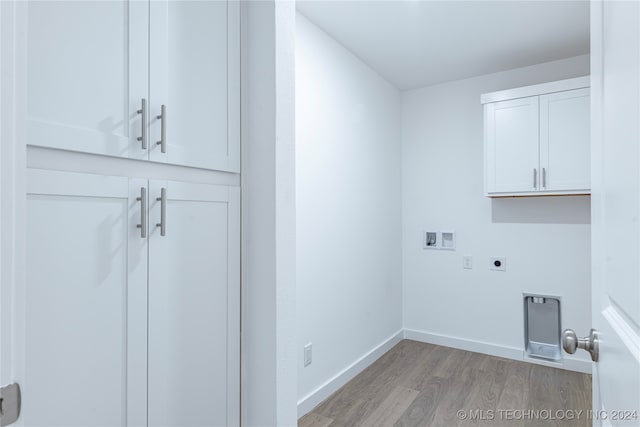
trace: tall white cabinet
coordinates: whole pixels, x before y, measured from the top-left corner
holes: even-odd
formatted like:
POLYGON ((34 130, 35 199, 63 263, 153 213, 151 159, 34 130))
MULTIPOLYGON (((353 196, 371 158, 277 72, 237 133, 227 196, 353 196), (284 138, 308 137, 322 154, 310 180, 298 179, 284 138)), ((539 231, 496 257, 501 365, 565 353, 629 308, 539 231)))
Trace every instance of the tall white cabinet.
POLYGON ((141 106, 141 100, 148 97, 148 35, 149 29, 148 2, 100 1, 31 1, 24 4, 24 21, 17 24, 26 32, 23 42, 26 52, 27 77, 25 82, 27 95, 26 112, 28 144, 32 145, 138 159, 148 158, 148 154, 136 140, 141 136, 142 116, 136 112, 141 106))
POLYGON ((21 426, 37 426, 146 425, 147 291, 147 242, 139 237, 136 227, 140 213, 136 197, 141 181, 120 177, 37 170, 29 170, 27 174, 26 227, 26 284, 18 296, 14 315, 22 326, 14 336, 22 365, 19 369, 23 399, 21 426))
POLYGON ((150 426, 239 426, 239 394, 240 351, 239 338, 240 300, 240 249, 239 245, 240 223, 240 196, 238 188, 166 181, 150 181, 149 186, 150 202, 149 265, 148 376, 148 410, 150 426), (161 195, 164 188, 165 194, 165 214, 161 195))
POLYGON ((491 197, 518 196, 590 194, 590 113, 589 76, 486 94, 482 95, 485 121, 485 194, 491 197))
POLYGON ((33 1, 28 3, 28 28, 26 42, 28 61, 27 94, 28 141, 30 145, 182 165, 214 170, 239 172, 240 74, 240 2, 234 1, 117 1, 33 1))
POLYGON ((24 233, 25 283, 14 295, 15 376, 22 387, 22 414, 18 424, 27 427, 63 425, 71 427, 104 426, 240 426, 240 3, 235 1, 119 1, 35 1, 21 3, 15 20, 21 30, 15 62, 27 72, 18 79, 26 101, 15 122, 24 127, 27 162, 38 157, 38 168, 26 168, 24 233))

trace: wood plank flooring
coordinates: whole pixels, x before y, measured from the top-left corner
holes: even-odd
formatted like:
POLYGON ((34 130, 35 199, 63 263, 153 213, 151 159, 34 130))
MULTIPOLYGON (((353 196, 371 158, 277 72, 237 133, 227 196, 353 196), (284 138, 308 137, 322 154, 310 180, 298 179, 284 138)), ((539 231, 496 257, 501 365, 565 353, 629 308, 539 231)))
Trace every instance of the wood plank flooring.
POLYGON ((337 427, 348 426, 379 427, 418 427, 493 426, 526 427, 543 426, 584 427, 592 425, 587 413, 591 408, 591 376, 579 373, 408 340, 404 340, 349 382, 299 421, 298 427, 337 427))

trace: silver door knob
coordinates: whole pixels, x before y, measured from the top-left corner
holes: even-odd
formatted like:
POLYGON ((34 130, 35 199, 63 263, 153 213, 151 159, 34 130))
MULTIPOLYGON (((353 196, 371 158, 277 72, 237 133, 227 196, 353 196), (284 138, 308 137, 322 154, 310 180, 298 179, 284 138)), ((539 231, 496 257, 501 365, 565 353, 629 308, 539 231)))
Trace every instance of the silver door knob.
POLYGON ((574 354, 578 348, 586 350, 590 353, 592 361, 597 362, 598 360, 599 348, 598 333, 592 328, 588 337, 582 338, 578 338, 574 330, 570 329, 565 329, 562 334, 562 341, 564 350, 570 354, 574 354))

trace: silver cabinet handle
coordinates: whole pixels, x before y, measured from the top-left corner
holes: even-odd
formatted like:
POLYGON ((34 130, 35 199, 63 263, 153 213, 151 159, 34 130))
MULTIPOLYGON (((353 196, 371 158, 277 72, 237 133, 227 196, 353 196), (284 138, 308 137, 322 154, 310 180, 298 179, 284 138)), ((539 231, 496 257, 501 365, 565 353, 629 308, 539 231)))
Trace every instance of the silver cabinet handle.
POLYGON ((147 238, 147 218, 146 214, 147 208, 147 189, 144 187, 140 187, 140 197, 137 197, 136 200, 141 202, 141 208, 140 224, 137 224, 137 228, 140 228, 140 232, 141 238, 147 238))
POLYGON ((590 353, 592 361, 597 362, 599 354, 599 349, 598 332, 593 329, 591 329, 588 337, 582 338, 578 338, 574 330, 570 329, 565 329, 562 334, 562 341, 564 350, 570 354, 574 354, 578 348, 586 350, 590 353))
POLYGON ((160 141, 155 143, 160 146, 160 151, 166 154, 167 150, 167 106, 163 104, 160 108, 160 115, 155 117, 160 120, 160 141))
POLYGON ((546 168, 542 168, 542 187, 545 188, 546 188, 546 168))
POLYGON ((144 98, 142 98, 141 103, 141 109, 137 110, 137 114, 141 114, 141 135, 136 139, 141 142, 143 151, 147 149, 147 100, 144 98))
POLYGON ((536 189, 537 187, 537 168, 534 168, 533 171, 533 188, 536 189))
POLYGON ((160 222, 155 225, 160 228, 160 236, 166 236, 166 207, 167 201, 166 188, 161 188, 161 196, 156 199, 156 200, 161 202, 161 215, 160 222))

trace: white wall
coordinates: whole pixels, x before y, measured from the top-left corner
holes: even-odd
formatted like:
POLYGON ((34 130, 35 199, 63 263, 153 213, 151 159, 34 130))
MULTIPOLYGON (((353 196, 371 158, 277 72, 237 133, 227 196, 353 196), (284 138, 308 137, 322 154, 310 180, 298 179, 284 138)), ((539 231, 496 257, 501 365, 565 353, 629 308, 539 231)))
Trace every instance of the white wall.
POLYGON ((242 207, 243 357, 243 426, 297 426, 296 397, 295 298, 295 158, 294 153, 295 121, 294 98, 295 56, 295 5, 291 2, 259 0, 243 3, 244 52, 243 63, 242 207))
MULTIPOLYGON (((301 15, 297 13, 296 52, 296 198, 297 220, 297 317, 298 397, 312 407, 324 393, 341 383, 331 380, 400 330, 402 319, 401 265, 400 128, 400 93, 345 49, 301 15), (313 342, 313 364, 303 367, 303 345, 313 342)), ((347 372, 352 375, 362 364, 347 372)))
MULTIPOLYGON (((589 74, 588 55, 563 60, 409 91, 402 94, 402 195, 404 306, 404 327, 415 332, 407 336, 515 357, 521 353, 524 347, 522 293, 527 292, 558 295, 562 298, 562 328, 572 327, 581 335, 587 335, 590 327, 590 201, 588 197, 566 197, 490 199, 483 196, 483 110, 479 100, 482 93, 589 74), (421 232, 426 229, 455 230, 457 234, 457 251, 422 250, 421 232), (489 271, 489 256, 504 256, 507 260, 506 272, 489 271), (473 270, 463 270, 462 255, 473 255, 473 270)), ((585 351, 575 357, 587 361, 585 351)))

